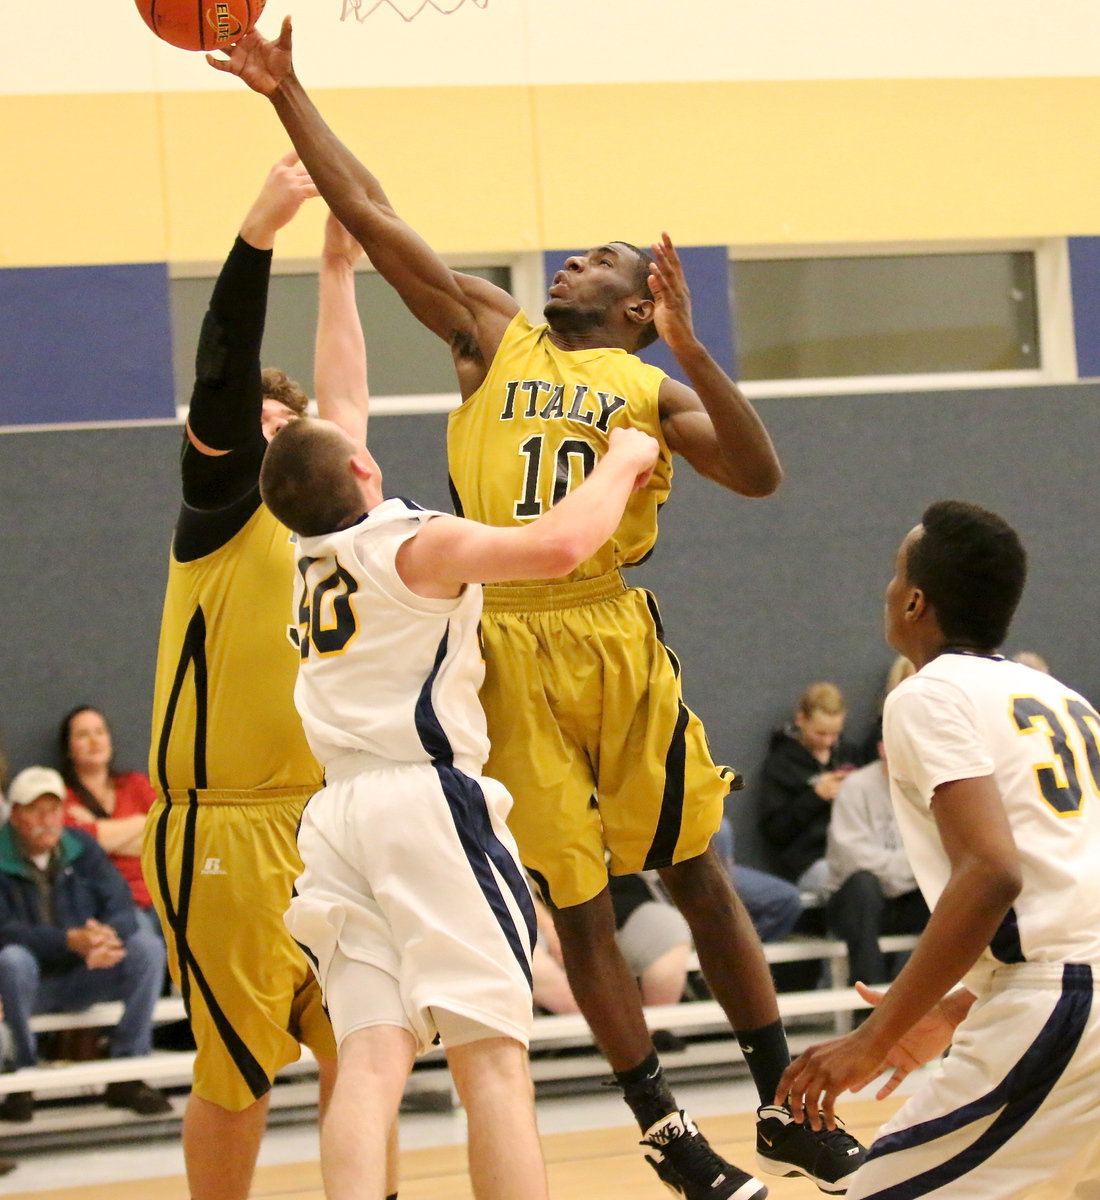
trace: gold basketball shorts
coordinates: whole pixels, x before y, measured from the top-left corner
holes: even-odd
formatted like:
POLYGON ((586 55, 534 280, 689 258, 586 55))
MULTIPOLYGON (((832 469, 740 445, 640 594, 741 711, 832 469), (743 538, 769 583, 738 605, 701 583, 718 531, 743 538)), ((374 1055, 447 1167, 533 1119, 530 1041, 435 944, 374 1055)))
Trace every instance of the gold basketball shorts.
POLYGON ((300 1041, 321 1058, 335 1057, 336 1049, 318 985, 307 958, 286 929, 284 918, 301 865, 295 834, 308 795, 295 789, 254 793, 203 791, 196 803, 188 795, 154 803, 146 823, 142 862, 144 875, 165 932, 171 973, 185 1000, 198 1049, 192 1088, 197 1095, 231 1111, 241 1111, 266 1094, 279 1070, 300 1057, 300 1041))
POLYGON ((617 571, 591 580, 551 585, 486 586, 482 631, 487 674, 481 695, 487 716, 492 751, 483 773, 502 781, 515 798, 509 822, 524 864, 556 907, 567 907, 590 900, 606 886, 605 848, 613 875, 664 867, 702 854, 720 823, 730 778, 713 763, 701 722, 682 702, 679 662, 663 642, 659 615, 653 597, 644 589, 626 587, 617 571))

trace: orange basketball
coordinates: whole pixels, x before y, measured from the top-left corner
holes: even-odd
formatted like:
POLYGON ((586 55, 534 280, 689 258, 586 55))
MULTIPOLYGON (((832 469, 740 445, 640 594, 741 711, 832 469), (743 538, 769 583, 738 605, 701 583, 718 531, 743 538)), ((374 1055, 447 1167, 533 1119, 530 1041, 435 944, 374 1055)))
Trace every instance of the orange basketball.
POLYGON ((266 0, 136 0, 137 7, 148 27, 161 39, 179 48, 195 51, 210 51, 224 47, 238 40, 251 29, 262 12, 266 0))

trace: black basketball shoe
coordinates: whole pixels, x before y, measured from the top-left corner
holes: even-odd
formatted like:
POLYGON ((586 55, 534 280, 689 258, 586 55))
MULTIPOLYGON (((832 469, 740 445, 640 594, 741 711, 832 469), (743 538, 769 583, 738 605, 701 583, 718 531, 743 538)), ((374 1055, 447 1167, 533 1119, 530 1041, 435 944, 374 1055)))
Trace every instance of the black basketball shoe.
POLYGON ((846 1192, 849 1179, 866 1158, 867 1151, 857 1140, 841 1128, 814 1130, 806 1123, 796 1122, 787 1107, 767 1105, 758 1109, 756 1161, 759 1168, 768 1173, 785 1176, 802 1175, 814 1182, 820 1190, 834 1195, 846 1192))
POLYGON ((648 1129, 640 1144, 645 1148, 645 1157, 670 1192, 687 1200, 765 1200, 767 1189, 758 1179, 726 1162, 717 1154, 683 1111, 675 1111, 648 1129))

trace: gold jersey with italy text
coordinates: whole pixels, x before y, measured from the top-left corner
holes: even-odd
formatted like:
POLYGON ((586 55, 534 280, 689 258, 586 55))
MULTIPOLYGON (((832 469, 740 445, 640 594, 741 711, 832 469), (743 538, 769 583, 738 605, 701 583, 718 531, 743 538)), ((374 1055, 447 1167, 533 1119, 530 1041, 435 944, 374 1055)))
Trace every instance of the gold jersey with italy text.
POLYGON ((308 794, 321 785, 321 770, 309 749, 292 699, 300 654, 287 637, 296 554, 288 532, 261 503, 242 528, 216 550, 192 561, 181 561, 172 553, 161 628, 155 686, 149 774, 160 794, 183 799, 190 790, 224 800, 255 792, 308 794))
POLYGON ((494 526, 520 525, 541 515, 585 478, 606 451, 611 428, 630 425, 654 436, 662 448, 648 486, 633 495, 611 540, 570 574, 569 580, 587 579, 642 561, 657 539, 657 512, 669 493, 673 467, 658 415, 658 392, 665 373, 624 350, 610 347, 565 352, 552 344, 547 324, 533 326, 522 311, 509 324, 482 386, 449 416, 448 428, 448 464, 460 515, 494 526))

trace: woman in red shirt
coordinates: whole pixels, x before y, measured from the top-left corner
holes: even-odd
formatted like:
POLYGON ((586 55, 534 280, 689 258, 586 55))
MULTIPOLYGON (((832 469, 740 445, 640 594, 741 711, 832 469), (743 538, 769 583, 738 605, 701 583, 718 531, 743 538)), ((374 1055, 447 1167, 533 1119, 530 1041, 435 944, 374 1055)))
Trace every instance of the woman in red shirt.
POLYGON ((156 798, 149 779, 141 772, 120 772, 115 769, 112 736, 103 714, 91 705, 80 705, 63 718, 59 733, 63 777, 67 786, 65 823, 94 836, 128 883, 142 920, 160 935, 161 931, 141 869, 140 856, 146 814, 156 798))

